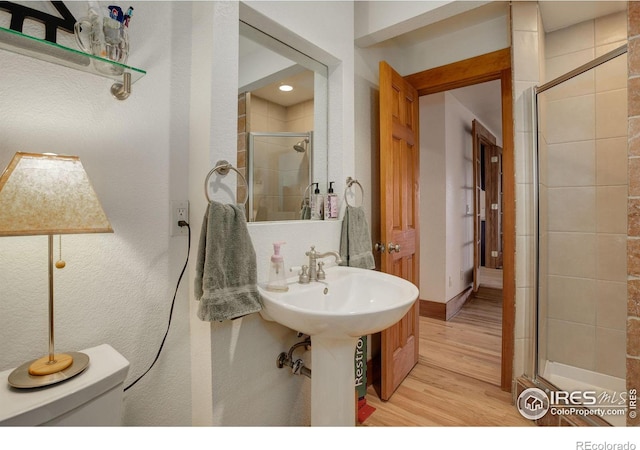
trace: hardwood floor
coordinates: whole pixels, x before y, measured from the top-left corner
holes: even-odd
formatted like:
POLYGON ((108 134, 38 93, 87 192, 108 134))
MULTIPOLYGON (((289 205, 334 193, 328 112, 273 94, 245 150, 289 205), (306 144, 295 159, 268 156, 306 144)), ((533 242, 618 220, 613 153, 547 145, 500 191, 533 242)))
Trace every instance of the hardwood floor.
POLYGON ((424 317, 420 318, 420 351, 419 361, 388 402, 381 402, 373 387, 368 389, 367 403, 377 409, 364 421, 363 426, 532 426, 532 422, 522 417, 512 404, 511 394, 500 390, 501 300, 494 298, 472 298, 454 318, 447 322, 424 317))
POLYGON ((479 285, 497 289, 502 289, 503 285, 503 269, 493 269, 480 266, 479 269, 479 285))

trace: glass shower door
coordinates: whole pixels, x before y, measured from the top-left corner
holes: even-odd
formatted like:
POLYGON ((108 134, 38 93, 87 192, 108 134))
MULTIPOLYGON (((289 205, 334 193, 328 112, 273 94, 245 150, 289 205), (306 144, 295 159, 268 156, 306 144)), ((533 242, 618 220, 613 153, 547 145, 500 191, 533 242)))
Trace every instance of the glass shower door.
POLYGON ((248 181, 249 191, 248 218, 249 222, 292 220, 305 219, 303 208, 305 201, 310 194, 308 188, 313 178, 313 132, 302 133, 288 132, 250 132, 249 136, 248 149, 248 181))
MULTIPOLYGON (((591 390, 621 393, 625 391, 626 363, 626 334, 627 270, 626 266, 627 218, 627 132, 626 69, 624 83, 602 82, 614 69, 606 65, 619 64, 613 58, 581 73, 575 73, 539 88, 537 92, 537 190, 538 204, 537 361, 536 376, 565 391, 591 390)), ((613 423, 618 419, 605 417, 613 423)))

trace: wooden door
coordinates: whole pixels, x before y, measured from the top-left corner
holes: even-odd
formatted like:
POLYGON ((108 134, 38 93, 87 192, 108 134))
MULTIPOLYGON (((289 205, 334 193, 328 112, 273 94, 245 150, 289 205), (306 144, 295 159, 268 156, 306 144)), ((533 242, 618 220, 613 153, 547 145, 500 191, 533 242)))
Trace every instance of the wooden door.
POLYGON ((473 258, 473 292, 477 292, 479 288, 479 270, 481 262, 481 243, 482 239, 481 232, 481 211, 482 207, 481 202, 482 197, 481 194, 482 190, 481 181, 482 165, 481 154, 481 142, 477 135, 476 124, 476 119, 472 123, 473 147, 473 184, 474 188, 473 193, 473 214, 474 220, 473 249, 474 253, 473 258))
MULTIPOLYGON (((495 147, 496 139, 481 123, 474 119, 472 123, 473 157, 473 163, 474 209, 473 213, 474 217, 474 252, 473 291, 477 293, 479 286, 479 269, 481 265, 482 255, 482 240, 481 211, 482 207, 481 202, 482 197, 481 193, 485 191, 485 216, 488 216, 491 206, 487 197, 485 189, 487 184, 486 167, 487 155, 492 154, 490 148, 495 147)), ((485 240, 485 252, 492 250, 487 250, 488 246, 485 240)))
MULTIPOLYGON (((381 239, 386 248, 381 257, 381 270, 408 280, 419 287, 419 129, 419 99, 417 91, 385 62, 380 61, 380 183, 381 239)), ((418 361, 419 339, 419 304, 417 300, 411 309, 401 321, 381 333, 381 399, 388 400, 396 389, 418 361)))
POLYGON ((502 148, 496 145, 487 145, 485 153, 485 188, 486 192, 485 221, 485 266, 494 269, 502 268, 502 189, 501 174, 502 148))

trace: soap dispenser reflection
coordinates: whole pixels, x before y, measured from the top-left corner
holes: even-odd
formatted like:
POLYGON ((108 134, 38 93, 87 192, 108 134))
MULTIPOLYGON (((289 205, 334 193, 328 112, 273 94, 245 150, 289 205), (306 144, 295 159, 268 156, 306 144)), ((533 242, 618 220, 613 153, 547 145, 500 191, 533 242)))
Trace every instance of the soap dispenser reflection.
POLYGON ((274 252, 270 260, 269 277, 266 289, 270 291, 288 291, 284 267, 284 261, 283 257, 280 253, 281 245, 285 244, 285 242, 277 242, 273 244, 273 250, 274 252))
POLYGON ((334 182, 333 181, 329 183, 329 187, 328 192, 325 198, 324 215, 324 219, 337 219, 339 210, 338 205, 338 196, 334 192, 333 186, 334 182))
POLYGON ((315 189, 313 194, 311 198, 311 220, 320 220, 324 219, 324 203, 323 196, 320 194, 319 183, 312 183, 312 186, 315 185, 315 189))

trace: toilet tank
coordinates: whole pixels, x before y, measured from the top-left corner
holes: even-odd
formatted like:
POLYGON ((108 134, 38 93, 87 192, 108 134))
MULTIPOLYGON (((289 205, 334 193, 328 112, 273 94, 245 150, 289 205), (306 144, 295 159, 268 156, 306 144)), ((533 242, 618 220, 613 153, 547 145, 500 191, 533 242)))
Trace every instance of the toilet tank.
POLYGON ((17 389, 9 386, 7 379, 12 370, 8 370, 0 373, 0 426, 121 426, 124 381, 129 370, 129 362, 108 344, 103 345, 81 351, 90 357, 89 366, 83 372, 68 380, 48 387, 28 389, 17 389))

